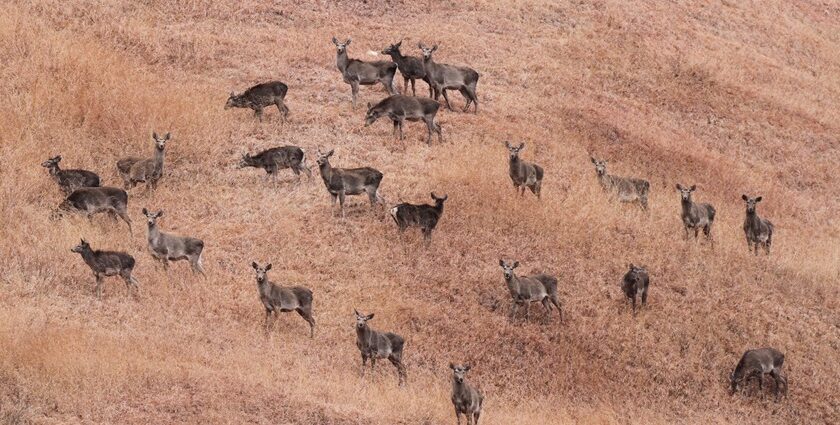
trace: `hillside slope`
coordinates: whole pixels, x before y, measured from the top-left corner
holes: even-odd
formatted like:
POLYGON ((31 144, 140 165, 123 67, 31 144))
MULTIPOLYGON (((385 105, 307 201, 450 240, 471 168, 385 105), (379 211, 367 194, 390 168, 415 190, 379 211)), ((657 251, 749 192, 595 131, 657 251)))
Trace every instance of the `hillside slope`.
MULTIPOLYGON (((840 7, 828 2, 770 0, 753 4, 714 0, 672 3, 633 0, 458 2, 285 2, 131 1, 4 2, 0 17, 0 213, 0 418, 9 423, 179 423, 434 424, 454 422, 447 363, 471 361, 470 379, 487 394, 482 424, 615 423, 835 423, 840 422, 840 213, 840 141, 840 7), (445 143, 426 146, 424 125, 409 123, 405 142, 394 142, 387 121, 363 128, 364 107, 350 108, 350 89, 337 72, 331 36, 352 37, 350 57, 365 58, 404 37, 404 53, 418 55, 417 42, 437 43, 436 60, 478 69, 479 115, 440 111, 445 143), (334 217, 319 175, 296 186, 288 169, 277 186, 264 181, 262 171, 235 168, 241 154, 283 144, 301 145, 313 165, 316 149, 335 149, 335 167, 375 166, 385 174, 381 189, 388 201, 426 202, 430 191, 450 196, 430 250, 416 231, 401 240, 385 211, 369 212, 366 199, 352 197, 346 221, 334 217), (129 204, 135 235, 106 217, 49 220, 62 196, 39 162, 61 153, 64 167, 96 170, 108 185, 120 186, 114 162, 125 155, 152 155, 151 131, 170 132, 165 176, 156 192, 132 189, 129 204), (497 259, 518 259, 522 272, 545 271, 558 275, 567 322, 535 312, 530 323, 507 321, 509 297, 497 259), (273 262, 272 280, 313 288, 318 327, 313 341, 299 316, 283 314, 267 338, 250 261, 273 262), (790 393, 778 404, 769 396, 728 395, 728 375, 745 349, 771 345, 785 352, 790 393), (409 385, 397 390, 394 370, 386 361, 362 381, 353 328, 353 308, 377 314, 371 326, 405 335, 409 385), (142 208, 163 209, 162 230, 204 238, 207 279, 195 278, 181 262, 167 274, 147 253, 142 208), (133 299, 118 279, 107 279, 103 301, 94 298, 92 273, 70 249, 82 236, 96 248, 125 250, 135 256, 142 293, 133 299), (274 108, 260 124, 248 110, 222 110, 227 94, 271 78, 287 82, 291 123, 282 124, 274 108), (649 213, 610 202, 597 183, 589 155, 608 159, 610 172, 647 178, 652 187, 649 213), (684 241, 675 183, 698 184, 696 200, 716 205, 715 245, 684 241), (522 157, 546 167, 542 201, 514 196, 507 173, 505 140, 527 143, 522 157), (772 256, 752 256, 744 247, 742 193, 764 196, 758 212, 777 224, 772 256), (634 320, 618 286, 629 262, 648 266, 652 281, 648 306, 634 320)), ((380 86, 360 89, 360 105, 386 96, 380 86)), ((455 109, 464 105, 460 94, 452 94, 455 109)))

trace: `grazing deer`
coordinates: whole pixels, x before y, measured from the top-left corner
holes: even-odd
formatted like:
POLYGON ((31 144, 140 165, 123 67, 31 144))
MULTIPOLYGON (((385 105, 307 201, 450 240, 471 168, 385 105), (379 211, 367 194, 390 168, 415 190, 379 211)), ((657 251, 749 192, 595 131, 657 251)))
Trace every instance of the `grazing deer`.
POLYGON ((223 109, 236 108, 249 108, 253 110, 257 118, 262 122, 263 108, 273 105, 277 107, 282 116, 282 120, 285 122, 289 113, 289 110, 284 101, 288 89, 287 85, 279 81, 272 81, 264 83, 258 84, 248 89, 240 95, 232 91, 223 109))
POLYGON ((121 159, 117 162, 117 168, 120 175, 124 182, 124 187, 126 191, 132 188, 138 183, 143 182, 147 184, 147 188, 156 189, 159 180, 163 174, 164 152, 166 143, 171 137, 170 133, 166 133, 161 139, 154 131, 152 137, 155 144, 155 150, 153 158, 128 157, 121 159))
POLYGON ((53 219, 61 218, 68 213, 77 213, 84 214, 90 220, 93 214, 103 212, 107 212, 114 220, 118 216, 127 223, 131 234, 133 234, 131 220, 127 212, 128 194, 122 189, 110 187, 92 187, 78 189, 69 195, 58 207, 52 214, 53 219))
POLYGON ((692 201, 692 194, 696 189, 696 185, 686 188, 677 183, 676 188, 680 193, 682 210, 681 217, 684 225, 685 233, 685 238, 689 239, 689 229, 694 229, 695 241, 698 237, 701 227, 707 239, 711 239, 711 228, 715 217, 716 211, 712 205, 707 203, 696 203, 692 201))
POLYGON ((402 39, 399 43, 393 44, 380 52, 383 54, 389 55, 397 66, 404 79, 404 84, 403 93, 407 94, 407 90, 408 82, 411 81, 413 96, 416 96, 415 83, 416 79, 420 79, 426 82, 429 86, 429 98, 433 97, 432 87, 428 79, 423 65, 423 61, 419 58, 411 56, 403 56, 400 50, 402 39))
POLYGON ((763 246, 766 253, 769 256, 774 226, 769 220, 759 217, 756 211, 756 204, 762 200, 761 196, 755 198, 751 198, 744 194, 742 198, 746 203, 746 215, 743 227, 748 246, 748 250, 754 250, 755 255, 758 255, 759 245, 763 246))
POLYGON ((270 327, 273 323, 270 320, 274 312, 274 320, 278 317, 280 312, 288 312, 295 311, 310 325, 310 338, 314 338, 315 321, 312 314, 313 293, 310 289, 300 286, 288 287, 280 286, 268 280, 267 273, 272 267, 271 263, 267 264, 264 268, 259 266, 256 262, 252 262, 252 267, 255 271, 260 300, 264 305, 266 312, 264 328, 267 333, 270 327))
POLYGON ((130 255, 124 252, 120 252, 97 250, 92 250, 88 242, 81 238, 81 243, 70 250, 81 255, 84 261, 94 273, 96 284, 96 292, 97 298, 101 299, 103 277, 106 277, 119 275, 125 282, 130 291, 132 287, 136 290, 139 290, 137 279, 133 277, 132 272, 135 265, 135 259, 130 255))
POLYGON ((758 380, 759 390, 763 390, 763 385, 764 375, 769 374, 773 377, 775 385, 774 395, 778 398, 780 386, 784 385, 784 394, 786 394, 788 388, 786 379, 781 374, 785 357, 783 353, 773 348, 750 349, 744 353, 732 374, 730 376, 730 393, 734 394, 738 389, 739 384, 743 382, 745 384, 749 379, 754 377, 758 380))
POLYGON ((432 192, 431 197, 436 202, 434 206, 425 204, 415 205, 417 204, 402 203, 391 208, 390 213, 397 225, 401 234, 409 227, 419 227, 427 244, 431 243, 431 236, 433 231, 443 212, 444 203, 448 198, 448 196, 438 197, 432 192))
POLYGON ((636 314, 636 295, 640 297, 642 306, 646 306, 647 295, 649 284, 649 276, 645 267, 641 266, 636 266, 630 262, 628 272, 624 275, 621 287, 625 295, 632 303, 632 310, 634 317, 636 314))
POLYGON ((194 273, 197 272, 206 277, 202 264, 202 255, 204 246, 204 242, 200 239, 175 235, 161 232, 157 225, 157 219, 163 216, 163 211, 151 212, 143 207, 142 212, 147 219, 148 229, 148 247, 152 256, 163 264, 164 268, 168 271, 169 265, 169 261, 188 260, 194 273))
POLYGON ((283 146, 281 147, 276 147, 265 150, 253 156, 247 153, 243 155, 238 168, 252 167, 257 168, 263 168, 266 172, 268 177, 276 181, 278 169, 283 169, 290 168, 300 181, 300 173, 303 172, 311 179, 311 173, 310 168, 306 165, 306 161, 304 153, 301 148, 294 146, 283 146))
POLYGON ((368 358, 371 362, 371 371, 374 370, 376 359, 381 358, 386 358, 397 368, 399 380, 398 385, 403 386, 406 376, 406 372, 402 360, 403 351, 405 340, 400 336, 390 332, 380 332, 372 330, 367 323, 370 320, 374 317, 373 313, 366 315, 362 315, 354 309, 356 320, 356 329, 357 339, 356 344, 361 354, 362 359, 361 376, 364 377, 364 372, 368 358))
POLYGON ((56 182, 65 195, 68 195, 77 189, 85 187, 100 187, 100 177, 96 174, 90 171, 78 169, 72 169, 62 170, 59 165, 62 158, 60 155, 44 161, 41 165, 49 170, 49 174, 56 182))
POLYGON ((626 177, 621 177, 607 174, 607 161, 603 160, 597 160, 591 157, 591 161, 595 166, 596 173, 600 184, 605 191, 616 196, 620 202, 633 202, 638 201, 643 209, 647 209, 650 186, 649 182, 642 179, 626 177))
POLYGON ((365 119, 365 127, 369 126, 382 116, 387 116, 393 123, 393 135, 396 136, 399 129, 399 139, 404 140, 403 127, 404 121, 425 121, 427 128, 427 144, 431 144, 432 132, 437 133, 439 142, 442 142, 442 133, 441 126, 434 120, 439 108, 439 103, 431 99, 398 95, 394 95, 386 98, 375 105, 368 104, 368 110, 365 119))
POLYGON ((437 44, 430 48, 426 47, 421 43, 417 44, 423 54, 423 64, 427 78, 431 85, 434 93, 434 99, 437 101, 442 93, 449 111, 453 111, 446 90, 449 89, 458 89, 467 102, 462 112, 468 112, 471 102, 475 102, 475 114, 478 110, 478 102, 476 94, 476 86, 480 75, 472 68, 435 63, 432 57, 433 52, 437 50, 437 44))
POLYGON ((346 195, 358 195, 363 193, 367 193, 372 207, 378 202, 384 202, 378 192, 378 188, 384 175, 377 170, 369 167, 359 168, 335 168, 331 166, 329 159, 334 153, 334 149, 323 154, 319 149, 317 162, 322 178, 327 189, 331 196, 333 206, 337 198, 340 202, 341 214, 345 218, 344 204, 346 195))
POLYGON ((349 59, 347 53, 347 47, 351 42, 350 38, 341 44, 334 36, 332 40, 337 49, 336 58, 337 67, 341 72, 345 83, 351 84, 352 98, 352 105, 355 110, 359 85, 372 85, 380 82, 385 88, 390 95, 397 94, 393 84, 393 80, 398 65, 392 62, 384 61, 367 62, 356 59, 349 59))
POLYGON ((512 264, 500 259, 499 264, 503 270, 504 278, 512 298, 513 302, 510 314, 511 321, 520 307, 526 306, 526 322, 530 317, 530 305, 534 302, 541 302, 547 314, 550 314, 552 304, 558 309, 560 321, 563 322, 563 314, 561 304, 557 292, 557 286, 558 282, 555 277, 545 274, 540 274, 520 277, 516 276, 514 269, 519 266, 519 262, 515 260, 512 264))
POLYGON ((513 183, 515 190, 519 191, 523 197, 526 186, 540 199, 541 183, 545 172, 541 166, 521 160, 520 153, 524 148, 526 144, 522 143, 517 147, 512 146, 507 140, 505 145, 509 152, 509 174, 513 183))
POLYGON ((478 425, 478 423, 481 412, 483 400, 483 396, 479 390, 465 382, 465 375, 471 368, 470 364, 462 365, 456 365, 450 362, 449 367, 453 370, 452 381, 452 394, 451 399, 454 406, 458 425, 461 423, 461 414, 465 415, 467 425, 478 425))

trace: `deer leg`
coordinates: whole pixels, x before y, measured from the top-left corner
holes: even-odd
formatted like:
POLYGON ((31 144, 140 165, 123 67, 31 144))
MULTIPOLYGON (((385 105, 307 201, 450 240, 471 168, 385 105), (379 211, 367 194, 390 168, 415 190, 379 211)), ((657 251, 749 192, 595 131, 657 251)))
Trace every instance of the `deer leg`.
POLYGON ((201 255, 199 254, 198 256, 190 259, 191 266, 194 273, 199 273, 204 277, 206 278, 206 275, 203 269, 203 267, 201 261, 201 255))
POLYGON ((557 298, 556 294, 552 296, 551 295, 550 300, 552 303, 558 310, 560 321, 563 322, 563 313, 561 305, 558 298, 557 298))
POLYGON ((343 218, 345 218, 345 210, 344 206, 345 202, 345 195, 344 191, 340 191, 338 195, 339 202, 340 206, 341 216, 343 218))
POLYGON ((101 300, 102 294, 102 284, 103 278, 99 273, 95 273, 96 288, 95 289, 97 297, 97 298, 101 300))
POLYGON ((431 244, 431 229, 426 228, 422 228, 421 230, 424 238, 425 243, 427 247, 431 244))
POLYGON ((397 137, 398 128, 399 126, 399 122, 396 120, 392 120, 393 125, 392 136, 397 137))
POLYGON ((474 415, 474 425, 478 425, 479 418, 480 416, 480 412, 475 412, 474 415))
MULTIPOLYGON (((411 78, 410 81, 411 81, 412 91, 412 95, 415 96, 416 96, 416 91, 415 84, 416 80, 415 78, 411 78)), ((407 93, 407 88, 405 89, 406 93, 407 93)))
POLYGON ((531 303, 530 301, 526 301, 525 305, 526 309, 526 322, 530 321, 530 311, 531 303))
POLYGON ((636 316, 636 299, 635 295, 631 298, 632 306, 632 312, 633 316, 636 316))
POLYGON ((432 133, 436 131, 435 123, 434 122, 434 118, 424 117, 424 120, 427 126, 427 144, 431 145, 431 143, 432 133))
POLYGON ((469 86, 466 89, 469 95, 475 106, 474 108, 476 115, 478 111, 478 103, 477 96, 475 92, 475 87, 469 86))
POLYGON ((368 358, 364 352, 362 352, 361 355, 362 360, 362 364, 360 374, 360 375, 363 379, 365 372, 365 370, 368 358))
POLYGON ((467 112, 472 101, 472 100, 467 91, 466 88, 462 87, 458 89, 460 93, 461 93, 465 100, 465 105, 463 109, 462 108, 462 112, 467 112))
POLYGON ((453 110, 451 106, 449 98, 445 88, 444 88, 441 90, 447 107, 450 111, 454 111, 453 110))
POLYGON ((399 136, 399 140, 404 140, 404 135, 403 128, 404 120, 400 119, 398 120, 399 136))
POLYGON ((455 410, 457 422, 458 425, 462 424, 461 423, 461 413, 457 406, 456 408, 455 406, 455 410))
POLYGON ((388 357, 389 361, 397 368, 398 376, 398 385, 401 386, 403 385, 406 377, 405 368, 401 361, 401 353, 397 354, 393 354, 388 357))
POLYGON ((350 83, 351 85, 352 101, 352 106, 354 110, 356 107, 356 101, 359 88, 359 84, 357 81, 353 81, 350 83))
POLYGON ((405 76, 402 77, 404 77, 404 81, 403 94, 407 95, 408 86, 410 78, 405 76))
POLYGON ((255 113, 255 116, 258 118, 259 122, 262 122, 263 110, 261 107, 260 108, 256 108, 254 109, 255 113))
POLYGON ((314 338, 314 332, 315 322, 313 317, 309 308, 299 308, 296 310, 300 316, 310 325, 310 338, 314 338))

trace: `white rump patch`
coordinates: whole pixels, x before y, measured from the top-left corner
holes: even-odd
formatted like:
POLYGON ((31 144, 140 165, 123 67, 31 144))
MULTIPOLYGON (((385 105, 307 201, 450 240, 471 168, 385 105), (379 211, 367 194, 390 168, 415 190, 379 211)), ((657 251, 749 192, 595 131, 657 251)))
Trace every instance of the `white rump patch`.
POLYGON ((370 50, 368 50, 367 53, 370 56, 378 56, 379 54, 378 52, 370 50))

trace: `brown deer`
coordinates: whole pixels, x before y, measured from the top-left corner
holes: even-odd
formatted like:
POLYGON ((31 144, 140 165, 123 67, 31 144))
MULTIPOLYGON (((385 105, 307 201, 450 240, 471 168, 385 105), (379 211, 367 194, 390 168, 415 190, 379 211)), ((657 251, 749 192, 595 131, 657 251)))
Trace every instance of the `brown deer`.
POLYGON ((196 238, 182 236, 161 232, 157 225, 157 220, 163 215, 163 211, 151 212, 143 207, 142 212, 147 219, 148 229, 148 247, 152 256, 163 264, 164 268, 168 271, 169 261, 188 260, 194 273, 199 273, 203 276, 206 276, 202 265, 202 255, 204 247, 204 242, 196 238))
POLYGON ((417 45, 421 49, 423 56, 423 64, 426 75, 433 89, 435 101, 439 99, 440 94, 443 94, 448 109, 452 112, 452 108, 446 92, 447 89, 457 89, 465 97, 466 103, 462 112, 467 112, 472 102, 475 102, 475 114, 478 110, 478 102, 476 94, 476 87, 479 75, 476 71, 468 67, 450 65, 435 63, 431 55, 437 50, 437 44, 430 48, 426 47, 421 43, 417 45))
POLYGON ((437 133, 439 142, 442 142, 442 133, 441 126, 434 120, 439 108, 439 103, 431 99, 399 95, 395 95, 384 99, 375 105, 368 104, 368 110, 365 119, 365 127, 369 126, 382 116, 387 116, 393 123, 393 135, 397 137, 397 131, 399 131, 399 139, 404 140, 403 125, 405 121, 424 121, 427 127, 427 144, 431 144, 432 132, 437 133))
POLYGON ((354 309, 356 320, 357 347, 360 351, 362 360, 361 374, 364 378, 364 371, 368 358, 371 362, 371 371, 373 371, 377 359, 387 358, 397 369, 398 373, 398 385, 402 386, 405 382, 406 374, 405 368, 402 362, 403 349, 405 341, 401 336, 390 332, 380 332, 372 330, 367 323, 370 320, 374 317, 373 313, 364 316, 354 309))
POLYGON ((285 105, 284 100, 288 90, 288 86, 280 81, 271 81, 265 83, 257 84, 239 95, 232 91, 223 109, 236 108, 249 108, 253 110, 255 115, 261 123, 264 108, 275 104, 282 116, 282 120, 285 122, 289 113, 289 108, 285 105))
POLYGON ((448 196, 439 197, 431 192, 431 198, 435 201, 435 205, 402 203, 391 208, 390 213, 397 225, 401 234, 409 227, 419 227, 427 244, 431 244, 431 237, 432 233, 443 213, 444 202, 448 199, 448 196))
POLYGON ((335 168, 331 166, 329 159, 334 153, 334 149, 323 154, 319 149, 317 162, 322 178, 327 189, 331 196, 333 206, 337 198, 339 200, 342 218, 346 216, 344 207, 346 195, 358 195, 363 193, 367 193, 372 207, 378 203, 383 201, 378 192, 378 188, 384 175, 377 170, 369 167, 359 168, 335 168))
POLYGON ((533 194, 540 198, 541 186, 544 174, 544 170, 541 166, 521 160, 520 155, 521 151, 525 148, 525 143, 520 143, 519 147, 515 147, 506 141, 505 145, 509 152, 509 173, 515 189, 520 192, 520 196, 523 196, 526 187, 531 190, 533 194))
POLYGON ((125 282, 129 290, 133 289, 138 290, 139 281, 133 277, 132 272, 135 265, 135 259, 130 255, 123 252, 96 250, 92 250, 88 242, 81 238, 80 244, 71 249, 71 252, 77 253, 81 255, 84 261, 94 273, 96 284, 96 292, 97 298, 101 299, 102 295, 102 286, 103 278, 106 277, 119 275, 125 282))
POLYGON ((784 393, 787 394, 787 381, 781 374, 785 358, 784 354, 773 348, 750 349, 744 353, 732 374, 730 376, 730 393, 733 394, 738 390, 738 386, 742 383, 746 383, 750 378, 755 378, 758 380, 759 390, 763 390, 763 384, 764 376, 769 374, 773 377, 775 385, 775 390, 774 395, 778 398, 780 387, 784 385, 784 393))
POLYGON ((272 324, 270 321, 273 312, 275 321, 280 312, 288 312, 295 311, 310 325, 310 338, 314 337, 315 322, 312 312, 313 293, 310 289, 300 286, 288 287, 280 286, 268 280, 267 273, 272 267, 271 262, 264 267, 260 267, 256 262, 252 262, 251 266, 255 270, 257 283, 260 299, 264 306, 266 311, 265 322, 265 330, 267 333, 272 324))
POLYGON ((301 171, 311 178, 311 169, 307 166, 304 153, 302 149, 296 146, 282 146, 268 149, 261 152, 253 156, 247 153, 241 157, 239 168, 251 167, 258 168, 263 168, 266 172, 268 177, 276 181, 277 175, 277 171, 281 169, 290 168, 300 182, 301 171))
POLYGON ((551 304, 558 309, 561 323, 563 320, 563 314, 561 304, 557 292, 557 286, 558 282, 555 277, 545 274, 540 274, 520 277, 516 276, 514 269, 520 265, 518 261, 510 263, 500 259, 499 264, 503 271, 504 278, 513 301, 509 319, 513 320, 515 314, 521 306, 526 306, 526 322, 530 317, 530 305, 534 302, 541 302, 547 314, 550 314, 552 309, 551 304))
POLYGON ((351 42, 350 38, 341 44, 334 36, 331 41, 335 44, 337 50, 336 57, 337 68, 341 71, 344 82, 351 84, 352 100, 353 107, 355 110, 359 85, 372 85, 378 82, 382 84, 390 95, 398 94, 394 88, 393 81, 398 65, 392 62, 384 61, 366 62, 361 60, 348 58, 347 47, 351 42))
POLYGON ((59 164, 62 159, 60 155, 45 160, 41 165, 49 170, 50 175, 56 182, 64 193, 68 195, 77 189, 87 187, 100 187, 100 177, 96 174, 90 171, 78 169, 61 169, 59 164))
POLYGON ((617 197, 620 202, 639 202, 642 208, 646 210, 648 206, 648 196, 650 188, 649 182, 642 179, 626 177, 621 177, 607 174, 607 161, 603 160, 598 160, 592 157, 591 161, 595 166, 596 173, 599 183, 605 191, 617 197))
POLYGON ((95 213, 106 212, 114 219, 118 216, 127 223, 131 234, 133 234, 131 220, 127 212, 128 193, 120 188, 106 187, 91 187, 77 189, 66 198, 50 216, 54 219, 60 218, 67 214, 73 213, 84 214, 90 220, 95 213))
POLYGON ((128 157, 121 159, 117 162, 117 169, 124 183, 125 190, 132 188, 138 183, 142 182, 145 183, 147 188, 156 189, 158 182, 163 175, 164 153, 167 141, 171 139, 171 133, 166 133, 163 137, 159 137, 156 132, 153 132, 152 138, 155 144, 154 156, 150 158, 128 157))
POLYGON ((746 204, 746 215, 743 227, 748 246, 748 250, 754 250, 755 255, 758 255, 759 246, 762 245, 766 253, 769 256, 774 229, 774 225, 768 220, 760 217, 756 212, 756 205, 762 200, 761 196, 755 198, 751 198, 744 194, 742 197, 746 204))
POLYGON ((471 368, 470 364, 463 365, 456 365, 450 362, 449 366, 453 373, 452 378, 452 394, 451 399, 454 406, 458 425, 461 423, 461 414, 465 415, 467 425, 478 425, 478 423, 481 412, 483 400, 483 396, 479 390, 469 384, 465 380, 465 375, 471 368))
POLYGON ((432 87, 426 75, 422 59, 411 56, 404 56, 400 51, 402 40, 397 43, 391 45, 380 53, 389 55, 397 66, 404 79, 404 84, 403 93, 407 95, 408 82, 410 81, 412 86, 412 95, 416 97, 415 83, 416 79, 420 79, 426 82, 429 87, 429 98, 433 97, 432 87))
POLYGON ((680 192, 682 212, 681 217, 684 225, 685 233, 685 238, 689 239, 689 230, 694 229, 695 241, 698 237, 699 231, 701 228, 707 239, 711 239, 711 229, 716 213, 716 211, 712 205, 707 203, 695 203, 692 199, 692 194, 696 189, 696 185, 686 188, 680 184, 676 184, 676 189, 680 192))
POLYGON ((621 286, 625 296, 632 302, 632 310, 634 317, 636 314, 636 300, 637 294, 640 298, 642 307, 646 305, 647 296, 649 284, 649 276, 646 267, 636 266, 630 262, 628 271, 623 277, 621 286))

